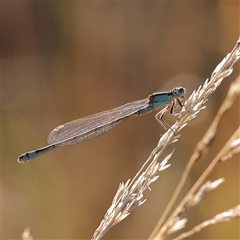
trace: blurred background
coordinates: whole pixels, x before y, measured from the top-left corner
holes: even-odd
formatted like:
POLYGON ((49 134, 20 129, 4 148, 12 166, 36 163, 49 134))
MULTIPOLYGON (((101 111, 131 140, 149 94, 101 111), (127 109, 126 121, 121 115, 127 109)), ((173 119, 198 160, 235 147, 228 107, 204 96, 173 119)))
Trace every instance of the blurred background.
MULTIPOLYGON (((81 144, 58 149, 25 164, 18 164, 17 159, 20 154, 47 145, 47 136, 53 128, 68 121, 116 107, 131 101, 145 98, 150 94, 157 91, 169 90, 177 86, 184 86, 187 90, 187 96, 210 76, 214 69, 227 53, 231 51, 239 36, 239 3, 214 1, 194 2, 170 2, 161 2, 2 2, 2 173, 2 198, 2 239, 20 239, 24 229, 29 226, 34 239, 90 239, 109 206, 120 182, 125 181, 134 176, 156 145, 160 136, 165 131, 156 121, 153 113, 139 117, 132 117, 113 130, 101 136, 81 144)), ((225 97, 231 83, 239 74, 239 64, 235 64, 233 73, 208 100, 206 109, 182 131, 180 141, 169 147, 164 156, 175 147, 175 152, 169 163, 173 165, 161 174, 160 179, 152 185, 152 192, 146 191, 147 202, 135 211, 125 220, 113 228, 105 235, 103 239, 145 239, 149 236, 165 208, 196 145, 208 128, 225 97)), ((186 229, 190 229, 197 224, 221 212, 237 205, 239 198, 239 156, 235 156, 232 160, 222 163, 211 176, 211 181, 225 176, 226 182, 215 191, 211 193, 197 206, 188 212, 189 221, 186 229)), ((239 100, 234 105, 222 119, 217 137, 208 155, 196 164, 187 184, 188 188, 196 181, 205 167, 219 151, 238 126, 239 122, 239 100)), ((228 223, 210 227, 195 235, 192 239, 237 239, 239 235, 239 221, 235 220, 228 223)), ((166 115, 165 120, 170 124, 174 124, 174 117, 166 115)))

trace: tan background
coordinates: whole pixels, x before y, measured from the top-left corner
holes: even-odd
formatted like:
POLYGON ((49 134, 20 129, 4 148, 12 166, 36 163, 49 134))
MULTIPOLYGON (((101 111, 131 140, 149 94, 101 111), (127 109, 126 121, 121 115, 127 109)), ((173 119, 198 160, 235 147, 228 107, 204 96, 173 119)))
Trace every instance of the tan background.
MULTIPOLYGON (((19 154, 47 145, 46 139, 50 131, 59 124, 94 113, 116 107, 125 103, 143 98, 156 91, 168 90, 181 85, 187 88, 187 96, 210 76, 213 69, 234 46, 239 34, 239 3, 201 2, 177 2, 124 2, 120 3, 102 2, 2 2, 2 157, 2 239, 19 239, 24 228, 30 226, 34 239, 89 239, 99 224, 111 202, 119 183, 133 177, 157 143, 160 135, 164 131, 154 118, 154 113, 138 118, 133 117, 115 129, 95 139, 78 145, 62 148, 47 154, 27 164, 18 164, 16 160, 19 154)), ((152 192, 146 192, 147 202, 131 214, 128 218, 108 232, 104 239, 145 239, 149 236, 167 203, 196 144, 201 138, 211 122, 225 96, 230 84, 240 72, 237 65, 234 72, 209 99, 206 109, 183 130, 180 141, 174 145, 176 151, 171 161, 172 167, 161 174, 160 179, 152 185, 152 192)), ((222 164, 211 176, 212 181, 224 175, 226 181, 218 190, 210 194, 201 204, 190 211, 188 229, 220 212, 237 205, 239 198, 239 156, 235 156, 232 160, 222 164)), ((204 167, 221 148, 239 123, 239 106, 237 102, 221 122, 221 128, 209 155, 197 164, 189 179, 188 186, 192 185, 204 167)), ((194 236, 195 239, 237 239, 239 235, 239 221, 234 221, 209 228, 194 236)), ((165 117, 169 123, 173 123, 173 117, 165 117)), ((165 154, 171 151, 172 145, 165 154)))

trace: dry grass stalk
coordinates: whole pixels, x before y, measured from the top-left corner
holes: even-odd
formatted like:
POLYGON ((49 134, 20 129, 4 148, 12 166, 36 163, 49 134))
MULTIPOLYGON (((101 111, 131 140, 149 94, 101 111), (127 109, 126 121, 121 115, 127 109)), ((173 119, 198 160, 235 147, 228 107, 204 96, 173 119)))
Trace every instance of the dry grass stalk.
MULTIPOLYGON (((199 194, 206 185, 205 181, 210 174, 217 166, 220 162, 229 159, 233 155, 240 152, 240 127, 239 127, 218 154, 213 160, 192 188, 169 218, 165 223, 165 219, 161 218, 157 226, 150 237, 152 239, 164 239, 168 234, 172 233, 171 228, 175 228, 176 222, 180 221, 181 214, 191 207, 197 204, 196 199, 200 200, 199 199, 199 194)), ((200 141, 195 150, 184 172, 181 180, 172 199, 171 200, 169 205, 166 209, 166 212, 162 215, 165 217, 170 210, 170 208, 174 203, 182 187, 186 180, 187 176, 193 165, 196 161, 202 154, 204 149, 208 148, 210 142, 212 142, 214 137, 217 130, 218 124, 221 118, 227 109, 232 105, 238 94, 240 94, 240 78, 239 76, 231 86, 227 96, 218 113, 209 129, 201 141, 200 141)), ((201 201, 202 196, 200 196, 201 201)))
MULTIPOLYGON (((198 90, 193 92, 189 98, 184 104, 184 106, 179 114, 176 122, 160 139, 156 148, 152 152, 149 157, 139 171, 131 181, 129 179, 125 184, 121 183, 111 205, 99 226, 94 233, 92 239, 99 239, 112 227, 129 215, 134 208, 142 204, 146 200, 142 200, 144 190, 149 189, 149 185, 158 178, 158 171, 162 171, 170 165, 166 165, 167 161, 171 156, 173 154, 169 154, 162 163, 157 162, 159 157, 167 146, 172 143, 177 141, 179 137, 174 134, 178 133, 183 127, 185 127, 190 120, 194 119, 201 110, 205 108, 204 104, 207 100, 210 94, 212 94, 221 83, 223 79, 231 74, 233 70, 233 65, 237 62, 240 57, 240 38, 233 49, 222 61, 213 72, 210 79, 207 79, 203 85, 198 88, 198 90)), ((194 196, 199 188, 200 186, 194 188, 194 191, 188 195, 187 201, 179 208, 173 218, 167 221, 167 224, 160 229, 159 224, 156 228, 150 238, 160 239, 167 235, 166 234, 174 225, 178 224, 178 228, 182 228, 185 224, 185 220, 179 220, 179 216, 190 199, 190 196, 194 196)), ((190 166, 201 156, 205 147, 209 145, 215 134, 213 127, 206 135, 207 135, 195 150, 195 156, 192 158, 190 166)), ((226 153, 229 148, 228 154, 235 152, 227 146, 233 146, 234 141, 237 141, 235 137, 235 140, 226 146, 224 147, 226 153)), ((226 154, 221 156, 220 160, 227 156, 226 154)), ((199 185, 203 185, 203 181, 199 181, 199 185)), ((231 104, 229 102, 226 109, 228 109, 231 104)), ((187 171, 186 169, 185 174, 189 172, 189 165, 187 171)), ((237 94, 230 93, 235 97, 237 94)), ((239 90, 239 81, 237 87, 239 90)), ((161 111, 165 111, 165 107, 164 109, 161 111)))
POLYGON ((158 174, 170 166, 167 162, 170 158, 173 152, 172 152, 160 163, 156 161, 145 171, 139 176, 131 187, 129 186, 130 179, 125 183, 120 183, 119 187, 110 207, 104 217, 101 223, 98 228, 93 235, 92 239, 98 239, 104 235, 109 229, 121 221, 129 215, 131 211, 132 211, 137 207, 144 203, 146 199, 142 200, 143 196, 143 192, 147 189, 151 190, 150 189, 150 184, 156 180, 159 176, 158 174))
MULTIPOLYGON (((176 189, 174 194, 169 204, 165 210, 157 226, 159 230, 161 226, 165 220, 166 217, 177 198, 183 186, 186 181, 188 175, 195 162, 206 152, 213 140, 217 131, 218 123, 219 125, 220 120, 225 112, 230 108, 240 91, 240 77, 237 78, 237 79, 231 86, 225 101, 224 101, 211 125, 205 135, 200 141, 197 145, 192 156, 185 169, 179 184, 176 189)), ((230 154, 237 150, 239 146, 239 142, 235 142, 231 145, 227 145, 229 146, 228 150, 230 154), (230 150, 232 145, 232 147, 234 149, 230 150)), ((227 152, 222 158, 223 161, 228 156, 227 152)))
POLYGON ((237 206, 221 213, 206 221, 200 224, 195 226, 194 228, 189 231, 182 234, 173 240, 181 240, 185 238, 189 237, 194 234, 209 226, 214 225, 232 220, 235 218, 239 218, 240 216, 240 205, 237 205, 237 206))

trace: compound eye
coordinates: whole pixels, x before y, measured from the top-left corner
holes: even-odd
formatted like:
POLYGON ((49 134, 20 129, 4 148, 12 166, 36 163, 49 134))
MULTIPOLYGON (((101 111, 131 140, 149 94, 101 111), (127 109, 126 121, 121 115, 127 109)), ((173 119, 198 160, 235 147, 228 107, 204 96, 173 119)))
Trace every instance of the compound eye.
POLYGON ((186 89, 182 87, 179 87, 177 90, 177 95, 180 96, 184 96, 186 92, 186 89))

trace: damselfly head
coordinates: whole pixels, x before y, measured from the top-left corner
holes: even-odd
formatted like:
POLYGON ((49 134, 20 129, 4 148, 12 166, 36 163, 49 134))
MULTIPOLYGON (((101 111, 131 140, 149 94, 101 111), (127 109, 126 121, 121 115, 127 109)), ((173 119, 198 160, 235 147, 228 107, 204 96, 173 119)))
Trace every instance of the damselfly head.
POLYGON ((175 95, 178 97, 182 97, 183 98, 184 97, 186 93, 186 89, 183 87, 175 87, 177 88, 173 88, 172 91, 174 94, 175 95))

